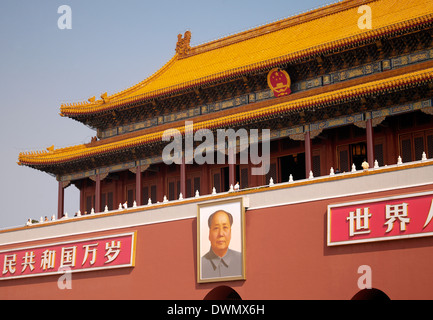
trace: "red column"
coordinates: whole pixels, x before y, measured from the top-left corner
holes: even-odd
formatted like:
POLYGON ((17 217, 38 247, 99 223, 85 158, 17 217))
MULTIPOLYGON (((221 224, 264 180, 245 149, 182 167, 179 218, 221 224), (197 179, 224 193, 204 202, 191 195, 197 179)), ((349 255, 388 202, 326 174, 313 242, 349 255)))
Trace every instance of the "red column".
POLYGON ((373 132, 372 121, 371 119, 367 119, 366 123, 366 127, 367 147, 367 161, 369 164, 369 165, 371 169, 374 165, 374 151, 373 132))
POLYGON ((139 206, 143 205, 142 200, 142 179, 141 166, 139 163, 136 168, 136 202, 137 206, 139 206))
POLYGON ((95 197, 95 209, 94 207, 95 212, 101 212, 101 183, 100 176, 98 173, 96 176, 96 180, 95 197))
POLYGON ((58 186, 58 212, 57 216, 59 220, 60 219, 63 217, 64 207, 64 193, 63 182, 61 181, 59 181, 58 186))
POLYGON ((207 163, 205 163, 201 165, 201 188, 200 186, 201 195, 205 195, 210 193, 209 188, 209 176, 208 167, 207 163))
POLYGON ((312 164, 311 145, 310 133, 308 130, 305 134, 305 162, 306 174, 306 178, 308 178, 310 173, 311 170, 312 172, 312 164))
MULTIPOLYGON (((180 192, 181 192, 183 197, 185 198, 186 196, 186 168, 185 159, 185 155, 182 155, 182 158, 180 170, 180 192)), ((179 196, 180 195, 176 195, 176 200, 179 196)))
MULTIPOLYGON (((233 147, 229 147, 228 152, 229 171, 229 186, 232 185, 234 186, 236 184, 235 179, 235 167, 236 163, 235 158, 236 160, 235 150, 233 147)), ((229 191, 227 190, 226 190, 224 191, 229 191)))
POLYGON ((163 202, 163 196, 166 195, 166 182, 165 184, 166 178, 166 171, 167 165, 166 165, 163 163, 159 166, 160 170, 158 173, 158 175, 159 175, 157 179, 158 183, 157 190, 157 201, 163 202))

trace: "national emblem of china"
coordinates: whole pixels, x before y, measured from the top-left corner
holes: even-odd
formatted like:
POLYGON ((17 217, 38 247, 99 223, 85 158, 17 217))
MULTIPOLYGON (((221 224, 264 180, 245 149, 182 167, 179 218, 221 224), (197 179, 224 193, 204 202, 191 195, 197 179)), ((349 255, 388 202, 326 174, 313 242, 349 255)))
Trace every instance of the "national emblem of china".
POLYGON ((291 83, 290 78, 287 72, 278 68, 274 68, 268 73, 267 80, 268 85, 273 92, 275 97, 279 97, 283 96, 288 95, 291 93, 290 87, 291 83))

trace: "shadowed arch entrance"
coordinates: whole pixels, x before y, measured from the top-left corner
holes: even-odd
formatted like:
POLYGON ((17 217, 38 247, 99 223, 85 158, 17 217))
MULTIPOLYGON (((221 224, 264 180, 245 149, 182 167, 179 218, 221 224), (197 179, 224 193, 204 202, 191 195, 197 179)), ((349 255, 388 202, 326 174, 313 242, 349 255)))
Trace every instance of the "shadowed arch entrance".
POLYGON ((240 296, 235 290, 228 286, 218 286, 210 291, 204 298, 204 300, 243 300, 240 296))
POLYGON ((353 296, 351 300, 370 300, 383 301, 390 300, 390 298, 382 291, 378 289, 372 288, 370 289, 365 289, 361 290, 353 296))

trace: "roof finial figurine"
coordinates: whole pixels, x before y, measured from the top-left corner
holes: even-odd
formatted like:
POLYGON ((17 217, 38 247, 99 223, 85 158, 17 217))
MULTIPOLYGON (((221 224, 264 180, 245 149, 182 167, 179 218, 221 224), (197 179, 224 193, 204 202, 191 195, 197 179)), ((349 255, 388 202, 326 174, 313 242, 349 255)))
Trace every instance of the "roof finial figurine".
POLYGON ((189 30, 187 31, 186 31, 183 38, 181 34, 178 34, 178 40, 176 46, 176 50, 175 48, 176 53, 180 55, 181 56, 187 55, 189 53, 190 47, 191 32, 189 30))
POLYGON ((104 93, 100 95, 102 96, 100 96, 103 102, 103 103, 107 103, 109 100, 107 92, 104 93))

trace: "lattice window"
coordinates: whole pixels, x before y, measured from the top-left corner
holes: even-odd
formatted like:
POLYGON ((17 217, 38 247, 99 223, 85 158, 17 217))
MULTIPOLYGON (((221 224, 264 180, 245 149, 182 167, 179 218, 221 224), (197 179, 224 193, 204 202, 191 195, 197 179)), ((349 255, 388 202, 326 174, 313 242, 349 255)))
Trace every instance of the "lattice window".
POLYGON ((88 213, 90 213, 93 206, 92 196, 87 196, 86 199, 86 206, 85 211, 88 213))
POLYGON ((339 163, 340 169, 339 167, 340 172, 349 172, 349 153, 348 146, 344 146, 347 148, 341 148, 339 152, 339 163))
POLYGON ((421 160, 422 158, 422 154, 424 151, 424 138, 423 136, 419 136, 414 138, 414 148, 415 160, 421 160))
POLYGON ((215 187, 217 193, 220 193, 221 191, 221 174, 219 173, 215 173, 213 176, 213 187, 215 187))
POLYGON ((192 185, 191 183, 191 179, 187 179, 186 184, 186 195, 183 196, 186 196, 188 198, 192 196, 192 192, 191 189, 192 185))
POLYGON ((312 169, 314 177, 319 177, 321 174, 320 166, 321 168, 320 159, 320 155, 314 155, 312 158, 312 169))
POLYGON ((265 183, 266 185, 269 184, 269 183, 271 176, 275 184, 276 183, 279 181, 279 180, 277 176, 277 166, 276 162, 274 162, 270 164, 269 170, 267 174, 266 175, 266 179, 265 183))
POLYGON ((378 144, 374 145, 374 154, 375 160, 377 160, 379 166, 384 166, 384 159, 383 148, 383 144, 378 144))
POLYGON ((195 195, 195 191, 197 191, 198 189, 199 193, 201 193, 200 188, 200 177, 195 177, 194 180, 194 189, 193 191, 195 195))
POLYGON ((427 135, 427 149, 426 153, 428 158, 433 158, 433 133, 429 135, 427 135))
POLYGON ((149 188, 150 187, 146 186, 142 188, 142 195, 143 203, 147 203, 148 199, 150 198, 149 193, 149 188))
MULTIPOLYGON (((107 202, 106 204, 108 208, 108 210, 113 210, 114 208, 114 196, 113 192, 108 192, 107 195, 107 202)), ((105 209, 105 204, 104 207, 105 209)))
POLYGON ((175 183, 173 182, 169 182, 169 189, 168 196, 168 200, 175 200, 175 183))
POLYGON ((151 199, 152 203, 156 203, 157 199, 157 189, 156 185, 152 185, 151 188, 151 199))
POLYGON ((248 168, 242 168, 241 171, 240 188, 243 189, 248 188, 248 168))
POLYGON ((128 207, 132 207, 133 206, 134 196, 134 191, 133 189, 129 189, 128 191, 127 189, 127 203, 128 207))
POLYGON ((114 209, 113 204, 114 204, 113 199, 113 192, 108 192, 106 193, 102 193, 101 196, 101 206, 102 210, 105 210, 105 206, 107 206, 108 210, 112 210, 114 209))
POLYGON ((402 139, 401 142, 401 157, 403 162, 408 162, 412 161, 412 152, 411 148, 412 148, 411 144, 411 140, 410 138, 408 139, 402 139))

